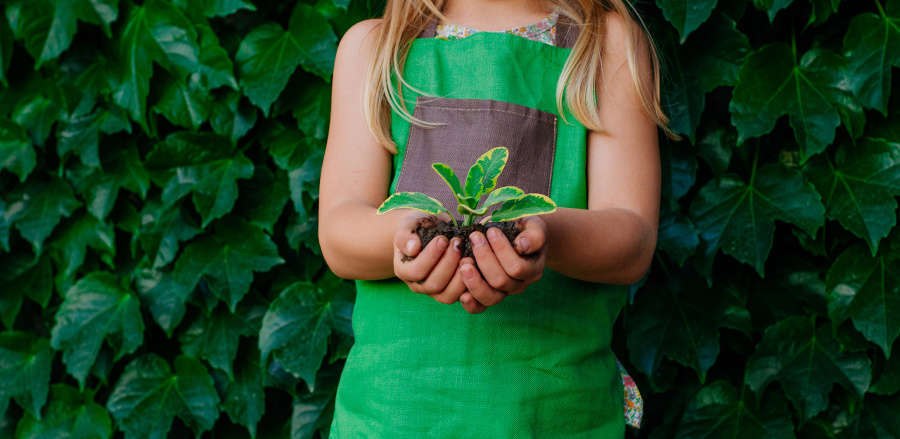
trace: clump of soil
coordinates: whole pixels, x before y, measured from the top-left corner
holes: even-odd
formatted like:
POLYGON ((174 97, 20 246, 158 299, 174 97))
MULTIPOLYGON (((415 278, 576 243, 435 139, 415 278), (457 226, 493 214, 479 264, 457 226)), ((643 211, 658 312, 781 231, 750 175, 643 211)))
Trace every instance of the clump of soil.
POLYGON ((452 223, 442 222, 432 227, 426 224, 420 223, 415 231, 421 240, 422 246, 421 248, 425 248, 430 241, 438 236, 442 235, 450 239, 457 237, 462 239, 460 247, 462 253, 462 257, 473 257, 472 246, 468 236, 475 230, 485 234, 488 228, 495 227, 505 234, 511 245, 520 232, 516 221, 505 221, 503 222, 489 222, 485 224, 475 224, 471 226, 454 226, 452 223))

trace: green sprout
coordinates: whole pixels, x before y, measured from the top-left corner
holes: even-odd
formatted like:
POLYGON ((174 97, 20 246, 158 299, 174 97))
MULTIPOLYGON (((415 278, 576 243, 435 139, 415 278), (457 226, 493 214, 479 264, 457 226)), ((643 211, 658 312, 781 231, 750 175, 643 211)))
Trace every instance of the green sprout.
MULTIPOLYGON (((485 215, 491 206, 502 203, 500 207, 493 211, 489 219, 494 222, 510 221, 527 216, 545 214, 555 212, 557 205, 548 197, 537 193, 525 194, 523 190, 513 186, 496 187, 498 179, 505 167, 509 154, 507 148, 497 147, 483 154, 469 170, 464 187, 451 168, 444 164, 436 163, 431 166, 451 189, 459 203, 456 210, 464 217, 463 226, 472 226, 477 218, 485 215), (478 204, 485 197, 484 202, 478 204)), ((435 215, 445 212, 451 213, 441 202, 420 192, 401 192, 391 195, 378 209, 376 214, 382 214, 392 210, 404 208, 412 209, 435 215)), ((455 226, 459 226, 456 219, 450 214, 455 226)))

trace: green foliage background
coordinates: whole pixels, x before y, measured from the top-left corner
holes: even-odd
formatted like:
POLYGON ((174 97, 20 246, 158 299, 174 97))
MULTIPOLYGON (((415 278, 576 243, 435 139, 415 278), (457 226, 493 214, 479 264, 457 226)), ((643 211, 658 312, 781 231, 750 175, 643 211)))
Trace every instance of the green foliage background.
MULTIPOLYGON (((353 340, 349 322, 355 290, 325 269, 316 237, 319 170, 328 126, 330 79, 338 37, 354 22, 377 15, 382 5, 365 0, 5 0, 0 29, 0 438, 82 438, 123 437, 304 438, 327 435, 340 368, 353 340)), ((683 142, 662 141, 664 192, 657 256, 646 279, 632 288, 632 301, 619 321, 616 351, 635 377, 646 400, 645 428, 628 435, 657 438, 900 438, 900 355, 900 235, 895 228, 900 187, 900 99, 891 97, 893 65, 900 64, 900 0, 661 0, 637 4, 653 32, 666 64, 665 102, 683 142)))

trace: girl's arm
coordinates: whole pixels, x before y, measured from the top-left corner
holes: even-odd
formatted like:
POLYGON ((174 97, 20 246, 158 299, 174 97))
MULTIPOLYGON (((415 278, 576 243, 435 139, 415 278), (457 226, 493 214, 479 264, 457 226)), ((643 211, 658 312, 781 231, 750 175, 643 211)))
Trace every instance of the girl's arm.
MULTIPOLYGON (((490 245, 474 254, 484 278, 470 275, 464 278, 472 297, 465 293, 459 300, 465 304, 474 297, 477 311, 500 301, 508 294, 518 292, 535 279, 535 270, 542 269, 541 258, 546 257, 546 266, 570 277, 599 283, 632 284, 640 280, 649 267, 655 248, 658 223, 661 178, 656 124, 642 110, 627 63, 626 30, 622 18, 609 12, 603 44, 603 58, 598 91, 599 116, 606 133, 591 132, 588 136, 587 180, 588 184, 588 209, 558 209, 555 213, 536 217, 529 237, 531 250, 517 252, 525 255, 539 249, 546 254, 535 259, 511 257, 518 251, 501 239, 488 241, 490 245)), ((649 49, 644 43, 637 46, 637 67, 647 82, 644 86, 652 90, 652 71, 649 49)), ((469 272, 474 268, 463 263, 461 272, 469 272)))
POLYGON ((322 170, 319 205, 319 238, 325 260, 335 274, 348 279, 382 279, 396 276, 407 283, 413 291, 430 295, 440 302, 455 303, 465 288, 456 269, 461 256, 457 240, 449 243, 445 237, 436 238, 423 250, 417 235, 410 232, 420 222, 434 219, 418 212, 394 211, 376 216, 376 210, 387 196, 391 177, 391 154, 375 140, 365 123, 362 100, 364 90, 365 68, 372 52, 379 20, 367 20, 356 25, 347 31, 340 43, 335 61, 330 128, 322 170), (403 262, 406 256, 416 256, 412 261, 403 262))
MULTIPOLYGON (((599 116, 606 133, 589 132, 587 166, 588 210, 563 209, 544 218, 548 226, 548 247, 547 266, 566 275, 584 280, 617 284, 630 284, 638 282, 649 268, 655 249, 658 224, 661 182, 657 126, 642 109, 627 62, 626 29, 621 16, 611 13, 607 15, 606 35, 603 41, 603 61, 598 89, 599 116)), ((653 79, 649 48, 644 38, 636 35, 637 68, 645 82, 645 90, 653 90, 653 79)))

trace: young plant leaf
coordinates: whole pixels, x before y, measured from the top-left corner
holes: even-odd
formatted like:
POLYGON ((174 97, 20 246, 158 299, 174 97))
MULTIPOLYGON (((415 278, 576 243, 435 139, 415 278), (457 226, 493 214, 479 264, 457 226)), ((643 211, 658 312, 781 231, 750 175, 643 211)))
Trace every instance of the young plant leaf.
POLYGON ((466 204, 464 200, 466 200, 468 195, 462 187, 458 178, 451 167, 441 163, 436 163, 431 166, 438 174, 449 186, 461 204, 466 204))
POLYGON ((551 213, 555 211, 557 206, 550 198, 540 194, 528 194, 519 198, 507 201, 496 211, 491 215, 491 221, 499 222, 513 220, 527 216, 537 215, 551 213))
POLYGON ((377 214, 383 214, 389 211, 397 209, 406 208, 412 209, 435 215, 449 211, 437 200, 421 193, 415 192, 400 192, 392 195, 384 201, 377 211, 377 214))
POLYGON ((491 192, 488 197, 482 205, 482 209, 498 203, 504 202, 524 196, 524 191, 514 186, 505 186, 491 192))
POLYGON ((496 187, 497 181, 504 169, 509 155, 507 147, 498 147, 490 150, 481 156, 476 162, 477 165, 480 165, 484 173, 481 184, 482 190, 481 194, 469 193, 469 196, 481 197, 479 195, 490 193, 496 187))
POLYGON ((485 206, 478 209, 473 209, 465 205, 458 205, 457 212, 461 214, 472 217, 476 217, 484 215, 487 211, 487 207, 485 206))
POLYGON ((478 199, 484 194, 484 181, 485 173, 484 169, 481 165, 477 163, 471 167, 468 173, 466 180, 465 193, 470 197, 478 199))

